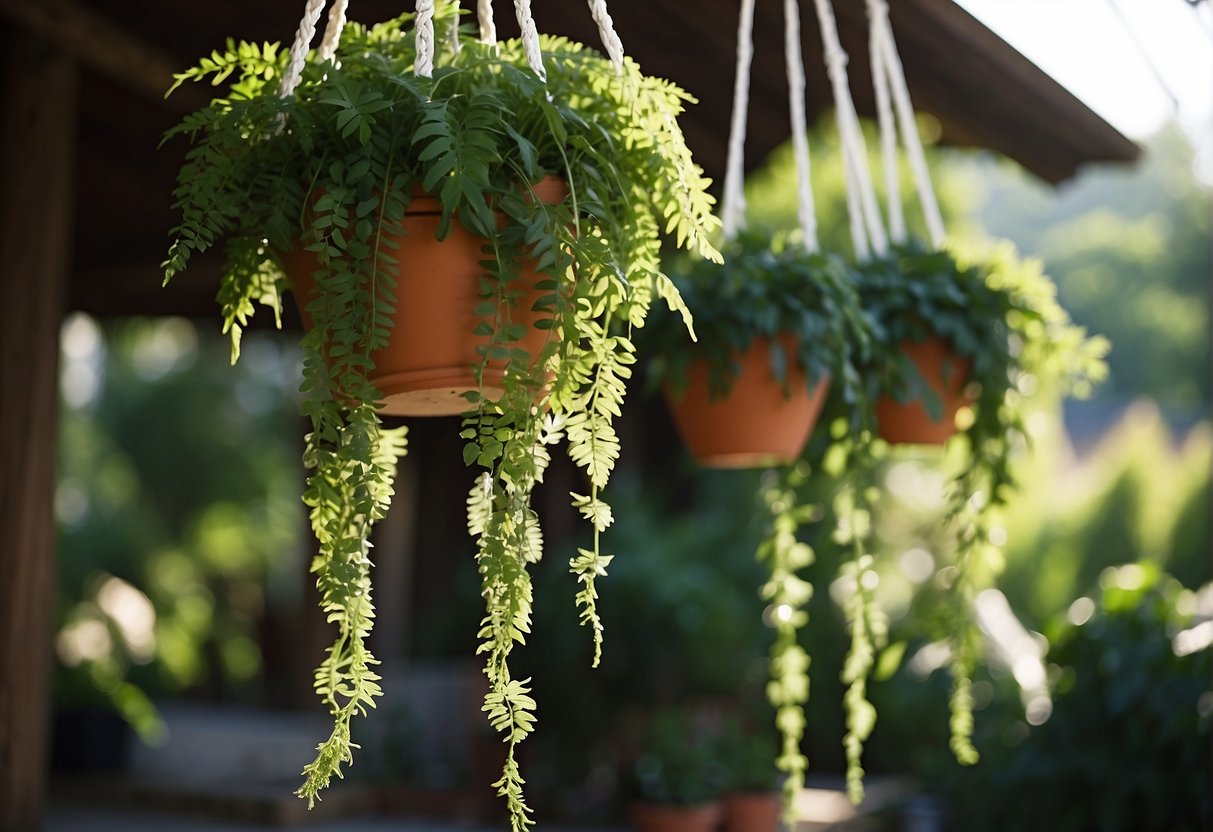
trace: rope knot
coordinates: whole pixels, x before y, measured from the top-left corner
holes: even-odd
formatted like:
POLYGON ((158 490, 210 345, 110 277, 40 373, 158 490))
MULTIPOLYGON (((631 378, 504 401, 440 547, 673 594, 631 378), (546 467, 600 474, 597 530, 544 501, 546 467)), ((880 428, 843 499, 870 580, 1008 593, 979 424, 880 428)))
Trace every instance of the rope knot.
POLYGON ((825 57, 828 69, 831 74, 845 75, 849 61, 849 55, 840 47, 836 49, 828 49, 825 57))

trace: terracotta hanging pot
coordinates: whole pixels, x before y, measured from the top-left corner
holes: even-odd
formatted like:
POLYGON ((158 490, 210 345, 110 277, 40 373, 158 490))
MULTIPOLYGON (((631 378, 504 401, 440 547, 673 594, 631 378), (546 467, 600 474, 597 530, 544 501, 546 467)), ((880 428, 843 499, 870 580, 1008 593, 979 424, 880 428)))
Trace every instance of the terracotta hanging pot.
POLYGON ((720 802, 713 801, 708 803, 685 805, 636 802, 629 805, 629 817, 635 829, 639 832, 714 832, 719 824, 722 816, 722 807, 720 802))
POLYGON ((782 800, 779 794, 764 792, 743 792, 726 794, 723 801, 723 832, 778 832, 782 807, 782 800))
POLYGON ((787 396, 782 384, 771 369, 770 351, 771 339, 764 337, 755 338, 745 352, 735 358, 739 370, 726 397, 711 399, 707 360, 696 361, 688 368, 686 383, 680 397, 666 387, 666 397, 681 436, 700 465, 717 468, 746 468, 790 463, 799 457, 812 431, 828 390, 829 378, 819 379, 810 389, 805 372, 795 360, 796 338, 787 332, 776 337, 788 358, 787 396))
POLYGON ((943 445, 955 432, 955 417, 960 408, 972 403, 972 398, 964 394, 972 361, 956 354, 950 345, 941 338, 933 337, 920 342, 906 341, 900 345, 902 351, 915 365, 924 382, 940 399, 942 411, 939 419, 933 419, 922 401, 917 399, 898 403, 891 395, 882 395, 874 405, 878 432, 881 437, 892 444, 943 445))
MULTIPOLYGON (((404 234, 392 237, 398 246, 394 254, 400 264, 394 322, 387 345, 371 354, 375 366, 369 378, 382 395, 381 413, 405 416, 438 416, 465 413, 472 407, 463 394, 478 389, 472 367, 480 363, 476 348, 487 343, 487 337, 473 333, 482 319, 474 310, 483 300, 479 292, 485 239, 466 230, 456 219, 443 240, 434 238, 442 212, 438 199, 422 194, 413 199, 402 221, 404 234)), ((511 289, 522 292, 509 312, 510 321, 527 325, 524 338, 507 346, 523 348, 533 356, 540 352, 549 333, 534 327, 541 314, 531 310, 536 300, 551 291, 534 287, 543 278, 524 262, 511 289)), ((304 314, 304 324, 311 325, 305 310, 314 289, 315 255, 299 248, 285 258, 286 271, 304 314)), ((489 361, 483 373, 483 393, 490 400, 500 396, 506 361, 489 361)), ((544 203, 559 203, 568 191, 562 179, 548 175, 533 188, 544 203)))

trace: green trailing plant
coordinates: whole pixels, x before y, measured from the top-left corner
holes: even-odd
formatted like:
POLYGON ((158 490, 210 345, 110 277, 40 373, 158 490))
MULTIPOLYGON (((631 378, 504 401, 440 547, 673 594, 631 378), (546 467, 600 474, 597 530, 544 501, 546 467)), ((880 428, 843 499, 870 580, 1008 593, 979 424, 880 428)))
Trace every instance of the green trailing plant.
POLYGON ((867 682, 877 661, 877 653, 887 642, 887 620, 873 597, 878 581, 874 557, 869 548, 874 497, 866 481, 868 461, 862 452, 863 442, 841 437, 834 444, 835 453, 844 454, 843 475, 833 502, 835 524, 833 539, 849 557, 843 561, 840 569, 844 584, 843 614, 849 631, 850 645, 842 670, 842 681, 846 688, 843 697, 846 725, 843 741, 846 764, 846 782, 849 799, 857 806, 864 797, 862 758, 863 746, 875 727, 876 709, 868 699, 867 682))
MULTIPOLYGON (((758 230, 744 230, 724 248, 725 264, 693 263, 676 279, 682 294, 694 314, 698 341, 692 343, 669 316, 651 331, 654 372, 677 391, 692 361, 706 358, 713 395, 726 395, 736 370, 735 358, 754 338, 789 333, 796 337, 796 354, 789 356, 776 343, 772 350, 772 370, 785 384, 791 360, 805 369, 810 385, 827 376, 833 379, 833 406, 848 411, 861 411, 866 390, 857 367, 865 361, 871 346, 871 324, 860 308, 856 282, 851 270, 837 257, 807 251, 787 235, 772 236, 758 230)), ((809 694, 808 656, 799 643, 798 632, 808 622, 805 610, 813 589, 798 573, 813 562, 813 550, 796 536, 800 525, 823 514, 817 505, 800 505, 796 494, 808 476, 808 464, 800 463, 774 476, 761 495, 771 521, 757 553, 769 576, 760 593, 767 603, 775 637, 770 654, 771 681, 767 689, 781 739, 777 768, 785 774, 785 806, 790 812, 791 798, 802 784, 808 763, 799 748, 805 729, 804 706, 809 694)), ((850 730, 847 741, 848 760, 854 760, 847 777, 856 796, 862 773, 857 766, 860 748, 874 721, 863 687, 872 653, 868 640, 860 637, 846 671, 851 685, 846 700, 850 730)), ((848 606, 848 619, 860 635, 878 629, 869 589, 863 588, 854 597, 860 606, 848 606)), ((857 581, 869 572, 870 557, 858 552, 851 568, 857 581)), ((861 550, 864 534, 852 538, 861 550)), ((840 518, 851 523, 853 511, 840 518)))
MULTIPOLYGON (((416 192, 434 193, 441 203, 440 238, 455 220, 484 239, 478 380, 489 361, 506 362, 503 392, 497 400, 472 392, 462 430, 465 463, 482 469, 467 502, 486 608, 479 635, 490 689, 483 709, 508 746, 507 763, 496 788, 505 797, 515 830, 532 824, 514 751, 535 725, 528 680, 510 675, 509 654, 529 633, 532 595, 529 567, 542 556, 542 533, 530 497, 560 439, 589 479, 588 493, 572 499, 593 529, 593 543, 568 561, 580 587, 575 598, 598 660, 603 629, 596 607, 596 582, 611 560, 598 543, 613 516, 602 496, 621 448, 614 427, 635 358, 632 336, 658 296, 691 321, 676 288, 659 267, 661 233, 708 259, 720 259, 708 238, 715 228, 706 181, 687 149, 676 120, 690 97, 670 83, 645 76, 628 60, 620 72, 594 51, 564 38, 541 38, 547 84, 528 70, 521 43, 509 40, 490 48, 465 36, 458 51, 446 38, 438 47, 432 79, 415 76, 410 14, 374 26, 346 25, 335 63, 308 58, 297 92, 284 99, 277 91, 287 56, 275 46, 231 42, 177 79, 229 85, 229 91, 167 133, 192 142, 174 194, 182 216, 166 261, 166 281, 186 268, 192 256, 222 244, 225 251, 219 298, 235 361, 242 331, 258 303, 281 311, 284 256, 300 245, 316 257, 315 295, 307 307, 311 327, 304 337, 303 412, 312 422, 304 458, 310 472, 305 498, 320 548, 312 567, 338 637, 316 675, 316 688, 335 718, 334 731, 307 769, 299 793, 311 802, 351 758, 350 720, 374 705, 379 680, 364 641, 373 621, 368 535, 391 499, 394 469, 405 448, 403 429, 383 429, 375 408, 379 393, 370 381, 372 352, 388 341, 397 272, 407 269, 391 240, 416 192), (539 327, 548 336, 535 356, 519 346, 526 327, 517 321, 515 282, 525 261, 540 273, 539 327), (568 196, 552 206, 532 196, 532 185, 550 173, 564 180, 568 196)), ((437 21, 448 24, 456 6, 442 3, 437 21)))
MULTIPOLYGON (((697 339, 693 344, 669 314, 651 332, 654 376, 665 379, 676 395, 692 361, 707 360, 712 395, 726 396, 736 372, 735 358, 756 338, 788 333, 796 337, 796 354, 788 356, 776 341, 771 350, 772 372, 786 384, 790 361, 803 367, 810 385, 827 376, 833 380, 832 401, 845 410, 859 410, 866 391, 857 368, 870 350, 870 322, 860 309, 856 282, 849 267, 836 256, 807 252, 793 237, 746 229, 724 247, 725 264, 691 263, 676 279, 684 300, 694 313, 697 339)), ((814 561, 813 549, 796 537, 799 526, 822 515, 819 506, 799 504, 796 492, 809 476, 806 462, 773 475, 760 494, 771 521, 756 555, 769 572, 760 594, 766 602, 775 637, 769 656, 771 679, 767 690, 781 740, 776 766, 784 775, 785 810, 791 811, 793 794, 802 786, 808 763, 799 747, 805 731, 804 705, 809 695, 809 657, 799 643, 798 633, 807 622, 806 606, 812 595, 812 586, 797 574, 814 561)), ((848 758, 856 757, 873 720, 863 694, 862 652, 847 667, 856 677, 845 702, 854 733, 848 737, 848 758)), ((872 621, 870 594, 865 590, 856 596, 863 604, 853 626, 872 621)), ((848 780, 858 785, 861 773, 856 764, 848 780)))
POLYGON ((829 375, 844 401, 855 404, 862 392, 856 365, 858 353, 865 349, 869 338, 867 321, 860 311, 856 289, 848 267, 836 256, 807 252, 792 235, 745 229, 723 247, 724 263, 688 258, 674 271, 674 279, 687 306, 694 314, 696 339, 692 339, 674 314, 658 314, 645 336, 653 378, 667 381, 677 395, 685 383, 687 368, 696 360, 707 360, 712 397, 725 396, 737 371, 735 359, 756 339, 787 333, 796 337, 795 355, 788 355, 779 343, 772 344, 771 357, 773 374, 786 384, 789 362, 796 361, 806 372, 810 385, 829 375))
MULTIPOLYGON (((858 322, 840 331, 849 341, 840 353, 863 381, 831 400, 830 434, 809 451, 823 454, 819 468, 836 482, 832 508, 833 542, 842 548, 843 610, 851 643, 842 671, 846 725, 844 740, 848 794, 856 804, 863 798, 862 750, 877 721, 866 687, 887 640, 887 622, 874 597, 879 579, 870 545, 876 480, 883 451, 875 440, 874 400, 884 392, 902 399, 921 397, 936 414, 941 403, 898 347, 902 342, 940 335, 971 363, 968 388, 976 395, 961 436, 961 466, 950 483, 946 523, 956 541, 956 566, 943 620, 952 651, 953 690, 950 698, 952 750, 961 763, 974 763, 971 673, 980 657, 981 639, 973 624, 972 603, 997 548, 991 539, 994 514, 1014 493, 1011 459, 1027 442, 1024 399, 1041 388, 1052 394, 1086 395, 1103 374, 1106 343, 1074 326, 1056 300, 1054 286, 1035 263, 1021 263, 1009 247, 969 258, 908 246, 892 257, 863 267, 856 282, 863 311, 858 322)), ((778 761, 790 794, 798 788, 808 764, 800 750, 809 685, 808 658, 797 637, 813 587, 796 574, 813 562, 813 550, 798 539, 799 526, 825 513, 801 499, 809 480, 809 464, 804 460, 772 477, 762 495, 772 520, 757 553, 771 571, 761 595, 771 602, 771 622, 776 631, 768 692, 784 743, 778 761)), ((695 313, 701 338, 706 328, 691 287, 684 294, 695 313)), ((727 362, 717 361, 718 373, 726 378, 727 362)))
MULTIPOLYGON (((894 249, 888 257, 865 265, 860 271, 860 295, 865 312, 872 318, 874 335, 864 372, 869 405, 882 392, 899 400, 920 399, 935 418, 941 415, 939 398, 922 380, 916 367, 900 350, 901 343, 939 336, 968 364, 967 391, 973 398, 958 435, 960 466, 948 486, 946 523, 955 541, 955 563, 945 625, 952 653, 951 746, 958 761, 969 765, 978 759, 970 738, 973 731, 971 673, 980 656, 981 638, 973 623, 972 606, 979 584, 999 550, 991 536, 994 515, 1015 493, 1012 457, 1030 441, 1025 425, 1025 399, 1040 391, 1057 396, 1086 396, 1104 375, 1107 342, 1072 324, 1066 311, 1057 303, 1055 287, 1036 261, 1021 261, 1010 244, 979 254, 927 250, 913 243, 894 249)), ((871 469, 873 416, 870 410, 860 414, 864 427, 850 467, 871 469)), ((866 651, 867 635, 858 631, 852 655, 866 651)))
POLYGON ((757 550, 757 559, 766 565, 769 577, 760 590, 760 595, 768 604, 766 614, 776 635, 769 649, 769 679, 766 697, 775 711, 775 723, 781 739, 775 766, 783 773, 784 819, 791 824, 795 796, 803 786, 808 761, 801 749, 806 723, 804 707, 810 695, 809 655, 800 643, 799 633, 808 623, 807 606, 813 595, 813 585, 799 574, 815 561, 815 552, 811 546, 797 537, 801 524, 820 519, 818 507, 798 502, 797 492, 811 474, 808 464, 802 461, 784 469, 768 472, 760 496, 770 515, 769 526, 757 550))
MULTIPOLYGON (((760 496, 771 517, 756 557, 767 566, 769 577, 759 593, 769 604, 767 615, 776 635, 769 652, 770 679, 766 696, 776 712, 776 724, 782 739, 776 767, 787 775, 784 784, 785 817, 790 823, 793 797, 803 785, 808 762, 800 747, 806 727, 805 707, 810 692, 810 658, 799 637, 808 620, 807 608, 815 587, 800 574, 816 560, 814 548, 804 541, 801 526, 825 520, 826 510, 802 498, 814 473, 805 459, 768 475, 760 496)), ((878 579, 869 545, 872 496, 862 477, 867 459, 860 451, 865 445, 850 433, 847 418, 834 420, 818 475, 835 481, 832 540, 847 554, 839 566, 847 594, 842 608, 852 642, 841 674, 846 688, 843 699, 847 730, 844 739, 848 796, 857 804, 863 799, 862 748, 875 726, 876 712, 867 695, 867 680, 886 641, 887 621, 873 598, 878 579)))

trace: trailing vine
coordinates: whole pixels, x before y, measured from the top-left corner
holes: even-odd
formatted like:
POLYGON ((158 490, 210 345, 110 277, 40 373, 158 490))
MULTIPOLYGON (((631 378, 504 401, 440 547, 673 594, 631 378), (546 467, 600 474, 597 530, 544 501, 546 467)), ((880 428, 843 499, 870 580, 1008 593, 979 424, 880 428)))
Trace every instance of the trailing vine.
MULTIPOLYGON (((921 398, 930 412, 939 412, 940 402, 901 351, 901 343, 937 334, 952 342, 972 366, 969 379, 975 398, 960 435, 962 465, 951 479, 944 523, 955 542, 955 561, 941 619, 951 658, 950 731, 954 754, 961 763, 974 763, 971 676, 981 654, 981 637, 974 621, 973 600, 990 573, 996 547, 991 540, 992 515, 1013 493, 1012 457, 1027 441, 1022 400, 1035 385, 1059 393, 1085 393, 1103 372, 1101 356, 1106 345, 1071 324, 1038 266, 1020 263, 1007 249, 970 257, 909 247, 851 274, 831 259, 807 255, 756 232, 745 232, 730 244, 726 266, 694 265, 679 283, 703 341, 694 344, 672 325, 672 316, 653 334, 655 374, 676 390, 691 361, 707 360, 715 393, 726 395, 736 369, 733 357, 756 336, 787 332, 802 336, 795 355, 773 358, 772 369, 781 379, 791 358, 810 368, 810 376, 829 372, 835 380, 830 439, 821 468, 837 482, 833 503, 834 539, 846 553, 841 569, 842 607, 851 642, 843 667, 847 793, 856 804, 863 798, 862 750, 874 727, 877 714, 868 697, 868 683, 887 640, 888 624, 875 596, 879 583, 874 552, 873 512, 884 446, 876 440, 873 402, 883 390, 901 398, 921 398)), ((804 460, 767 483, 761 494, 772 521, 757 554, 770 571, 762 590, 774 631, 768 692, 783 740, 778 762, 790 796, 802 785, 807 763, 800 750, 809 685, 808 657, 798 641, 812 589, 796 572, 812 562, 812 550, 797 540, 797 529, 816 513, 796 502, 809 470, 804 460)))
POLYGON ((811 546, 798 539, 797 532, 802 524, 819 519, 820 512, 817 506, 798 504, 797 489, 809 476, 809 466, 803 461, 787 468, 768 472, 760 496, 770 516, 767 532, 757 549, 757 558, 767 566, 769 577, 760 589, 760 597, 768 602, 767 615, 776 635, 769 651, 769 678, 766 697, 775 710, 775 723, 781 737, 781 748, 774 764, 786 775, 783 784, 783 810, 785 823, 793 822, 794 798, 803 786, 808 761, 801 749, 806 723, 804 707, 810 695, 809 655, 799 641, 799 633, 808 623, 807 606, 813 595, 813 586, 799 574, 814 562, 815 554, 811 546))
MULTIPOLYGON (((854 278, 841 258, 806 251, 797 237, 745 228, 725 246, 726 261, 722 264, 699 261, 684 265, 676 283, 694 315, 700 340, 692 343, 674 314, 659 315, 646 344, 654 354, 651 375, 663 381, 677 397, 692 363, 706 363, 712 397, 727 397, 738 371, 737 358, 757 338, 791 337, 794 349, 771 349, 771 373, 787 387, 797 364, 810 386, 829 378, 832 402, 848 411, 862 406, 864 389, 856 366, 869 348, 872 337, 870 322, 861 311, 854 278)), ((797 537, 801 525, 821 519, 822 508, 799 502, 798 494, 809 479, 810 465, 803 460, 769 473, 760 494, 769 522, 756 556, 767 567, 768 576, 760 590, 775 637, 770 650, 768 699, 776 713, 776 726, 782 738, 776 766, 784 773, 785 816, 791 821, 794 795, 803 784, 808 762, 799 747, 806 727, 804 707, 809 695, 809 656, 799 641, 814 587, 799 574, 815 561, 814 549, 797 537)))
MULTIPOLYGON (((1086 396, 1107 371, 1102 359, 1109 345, 1074 325, 1056 299, 1056 289, 1037 261, 1021 261, 1008 243, 982 252, 930 251, 914 243, 894 249, 886 260, 865 264, 858 273, 860 297, 876 331, 866 368, 869 404, 883 391, 900 400, 919 398, 937 419, 941 403, 901 351, 900 344, 938 335, 970 363, 967 388, 973 396, 966 421, 954 440, 961 445, 960 466, 949 481, 944 525, 955 542, 954 562, 943 613, 943 636, 950 649, 950 744, 957 761, 968 766, 978 760, 971 740, 973 728, 972 674, 981 656, 982 637, 976 626, 973 604, 978 590, 996 569, 997 550, 990 533, 994 515, 1011 499, 1017 487, 1012 466, 1015 453, 1031 445, 1025 426, 1026 400, 1038 390, 1057 396, 1086 396)), ((873 484, 876 466, 869 444, 850 465, 870 472, 865 481, 873 484)))
MULTIPOLYGON (((568 560, 580 623, 591 632, 592 664, 600 660, 604 627, 597 606, 597 584, 612 560, 600 543, 614 516, 603 496, 621 449, 615 426, 636 359, 632 336, 658 298, 690 323, 690 314, 659 264, 662 233, 703 257, 720 260, 709 240, 716 227, 707 180, 692 159, 676 120, 690 97, 666 81, 646 77, 627 59, 621 72, 594 51, 564 38, 540 37, 547 84, 530 71, 522 44, 509 40, 490 47, 465 36, 460 49, 440 43, 432 78, 417 78, 410 14, 370 27, 350 22, 342 33, 339 64, 309 57, 293 97, 277 95, 287 56, 276 46, 229 42, 176 80, 228 85, 230 91, 168 132, 166 140, 182 135, 192 143, 174 193, 181 219, 165 262, 166 281, 187 267, 192 256, 222 244, 226 254, 219 296, 235 360, 243 331, 259 303, 280 314, 288 264, 307 259, 313 288, 290 279, 306 298, 302 412, 312 421, 304 457, 310 472, 305 495, 320 549, 311 566, 337 637, 316 674, 316 689, 334 717, 334 730, 305 770, 300 794, 311 802, 353 756, 349 722, 373 704, 380 682, 364 641, 373 621, 368 536, 391 500, 394 467, 405 449, 403 429, 384 430, 375 411, 380 395, 370 380, 374 351, 386 343, 395 312, 392 291, 400 269, 396 239, 415 193, 432 193, 441 203, 439 238, 456 222, 485 239, 479 306, 477 383, 461 428, 465 463, 481 469, 467 504, 486 612, 477 631, 489 686, 483 709, 508 746, 506 766, 496 784, 517 831, 532 824, 515 751, 536 723, 529 681, 512 676, 509 657, 530 631, 533 594, 529 568, 543 557, 543 535, 531 498, 560 440, 588 480, 588 490, 569 497, 593 530, 593 542, 568 560), (534 186, 547 175, 562 179, 568 194, 550 205, 534 195, 534 186), (531 310, 547 336, 535 355, 522 345, 531 310), (505 367, 499 396, 483 383, 488 364, 505 367), (543 294, 532 310, 519 308, 530 282, 543 294)), ((439 22, 453 22, 458 4, 444 1, 435 10, 439 22)))
POLYGON ((843 742, 847 766, 846 779, 848 795, 853 804, 858 805, 864 797, 862 758, 863 746, 875 727, 877 711, 867 697, 867 683, 875 664, 877 651, 884 646, 887 635, 887 621, 873 596, 879 580, 868 545, 871 538, 872 510, 867 488, 861 469, 849 471, 849 481, 843 483, 834 500, 834 508, 837 524, 833 540, 850 549, 851 556, 841 569, 847 595, 842 607, 850 633, 851 642, 842 673, 842 682, 847 685, 843 700, 847 729, 843 742))
MULTIPOLYGON (((315 688, 335 720, 333 733, 318 749, 317 758, 304 769, 305 782, 298 792, 311 803, 344 763, 352 762, 351 717, 365 714, 381 691, 373 667, 378 663, 364 643, 372 627, 370 536, 372 525, 387 514, 396 467, 405 450, 405 429, 384 430, 373 407, 379 396, 368 377, 371 352, 387 343, 386 321, 395 312, 390 298, 396 284, 380 242, 383 224, 398 224, 404 208, 385 193, 374 194, 383 185, 365 156, 348 164, 341 160, 330 165, 330 188, 314 203, 312 224, 303 236, 303 246, 317 255, 316 294, 306 307, 312 325, 304 340, 305 355, 302 391, 310 394, 301 407, 313 424, 305 443, 304 462, 310 471, 303 500, 311 508, 311 525, 320 549, 311 566, 328 620, 337 625, 338 635, 315 674, 315 688)), ((383 153, 379 161, 390 175, 392 147, 368 147, 370 157, 383 153)))

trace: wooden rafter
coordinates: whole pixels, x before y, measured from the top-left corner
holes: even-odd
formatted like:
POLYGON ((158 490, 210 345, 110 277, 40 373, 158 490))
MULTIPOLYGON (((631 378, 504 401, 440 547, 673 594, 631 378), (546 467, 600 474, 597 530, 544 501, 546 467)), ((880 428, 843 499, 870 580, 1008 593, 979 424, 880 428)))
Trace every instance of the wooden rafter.
POLYGON ((179 112, 193 111, 206 103, 205 97, 191 89, 185 89, 166 100, 163 95, 173 81, 173 73, 179 69, 169 55, 131 35, 102 15, 75 0, 0 0, 0 14, 52 43, 85 66, 142 96, 165 102, 165 106, 179 112))

